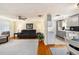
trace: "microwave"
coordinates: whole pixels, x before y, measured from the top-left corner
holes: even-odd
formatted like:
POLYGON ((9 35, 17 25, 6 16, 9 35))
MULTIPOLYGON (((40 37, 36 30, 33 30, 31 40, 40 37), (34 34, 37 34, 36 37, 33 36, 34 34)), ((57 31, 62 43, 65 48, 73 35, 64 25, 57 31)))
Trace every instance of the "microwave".
POLYGON ((71 26, 70 29, 70 31, 79 31, 79 26, 71 26))

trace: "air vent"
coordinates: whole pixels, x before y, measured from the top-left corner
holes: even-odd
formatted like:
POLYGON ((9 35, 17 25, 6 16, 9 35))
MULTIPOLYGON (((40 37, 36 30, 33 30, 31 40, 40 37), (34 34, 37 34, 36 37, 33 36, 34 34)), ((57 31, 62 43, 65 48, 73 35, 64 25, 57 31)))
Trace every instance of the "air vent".
POLYGON ((60 16, 58 13, 56 16, 60 16))

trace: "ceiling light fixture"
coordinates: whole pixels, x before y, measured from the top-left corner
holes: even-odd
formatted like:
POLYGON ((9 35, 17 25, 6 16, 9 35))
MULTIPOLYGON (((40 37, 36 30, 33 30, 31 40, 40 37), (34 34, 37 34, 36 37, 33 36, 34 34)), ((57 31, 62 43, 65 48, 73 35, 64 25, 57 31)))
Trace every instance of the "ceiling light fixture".
POLYGON ((56 16, 60 16, 58 13, 56 16))
POLYGON ((77 7, 79 7, 79 3, 77 3, 77 7))
POLYGON ((38 15, 38 17, 42 17, 42 15, 38 15))

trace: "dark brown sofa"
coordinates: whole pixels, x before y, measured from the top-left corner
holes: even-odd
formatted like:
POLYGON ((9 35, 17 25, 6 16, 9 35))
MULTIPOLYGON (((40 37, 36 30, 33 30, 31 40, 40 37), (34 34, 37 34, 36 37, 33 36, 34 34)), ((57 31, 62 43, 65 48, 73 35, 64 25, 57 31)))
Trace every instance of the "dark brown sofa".
POLYGON ((36 37, 36 30, 22 30, 21 33, 18 33, 17 36, 19 39, 35 39, 36 37))

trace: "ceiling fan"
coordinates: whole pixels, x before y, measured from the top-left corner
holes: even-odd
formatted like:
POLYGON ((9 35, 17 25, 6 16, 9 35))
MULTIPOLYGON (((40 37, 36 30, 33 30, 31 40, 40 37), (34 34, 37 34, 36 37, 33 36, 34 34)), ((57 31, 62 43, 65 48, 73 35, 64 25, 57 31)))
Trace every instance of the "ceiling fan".
POLYGON ((22 16, 18 16, 18 19, 21 20, 26 20, 27 18, 22 16))
POLYGON ((77 3, 77 7, 79 7, 79 3, 77 3))

